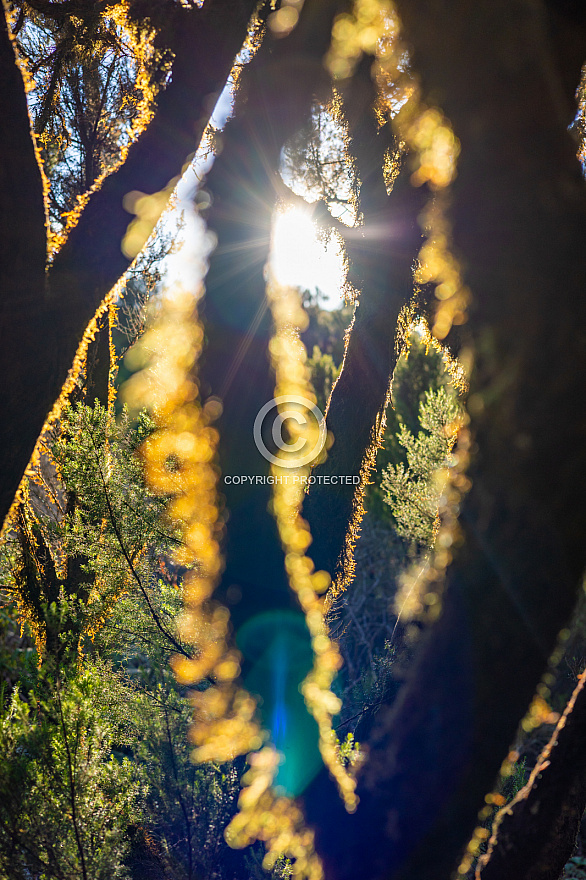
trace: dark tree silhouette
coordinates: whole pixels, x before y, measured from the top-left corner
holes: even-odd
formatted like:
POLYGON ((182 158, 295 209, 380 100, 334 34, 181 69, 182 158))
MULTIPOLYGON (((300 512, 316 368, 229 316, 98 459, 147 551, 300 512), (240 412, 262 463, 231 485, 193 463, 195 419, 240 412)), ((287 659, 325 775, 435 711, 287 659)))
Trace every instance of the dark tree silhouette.
MULTIPOLYGON (((586 560, 586 412, 581 404, 586 376, 586 268, 582 254, 586 231, 586 194, 569 128, 575 112, 573 98, 586 52, 586 14, 579 4, 530 0, 480 0, 474 4, 427 0, 396 0, 423 96, 444 109, 460 142, 461 154, 449 212, 455 246, 474 298, 461 343, 475 352, 470 391, 471 490, 462 504, 459 538, 447 574, 442 614, 426 636, 408 680, 392 709, 381 707, 369 745, 369 760, 359 780, 360 805, 354 816, 346 814, 324 770, 303 798, 329 880, 398 878, 443 880, 455 869, 501 763, 575 601, 586 560)), ((2 375, 7 376, 0 441, 3 515, 8 509, 45 418, 64 381, 85 326, 128 262, 119 249, 128 221, 121 200, 131 190, 164 188, 197 143, 209 116, 209 95, 217 95, 243 42, 254 3, 206 0, 201 10, 172 4, 174 65, 153 122, 130 151, 127 160, 94 194, 47 271, 42 182, 30 136, 24 89, 6 28, 0 53, 2 141, 0 169, 2 332, 0 344, 2 375)), ((208 340, 201 368, 202 389, 224 399, 219 460, 225 473, 259 473, 251 427, 260 406, 272 396, 263 272, 281 147, 305 123, 314 99, 330 87, 322 66, 334 16, 347 7, 343 0, 306 0, 297 28, 281 40, 269 35, 244 74, 237 110, 208 183, 214 202, 207 219, 219 238, 208 276, 204 318, 208 340)), ((353 150, 362 181, 363 230, 383 230, 374 252, 359 237, 348 244, 361 297, 341 376, 331 396, 328 417, 336 440, 322 472, 365 470, 372 454, 394 364, 394 328, 399 309, 411 297, 411 267, 420 240, 416 222, 423 196, 408 187, 405 173, 388 196, 380 168, 389 135, 375 126, 371 110, 373 92, 366 59, 344 93, 353 150), (405 235, 393 241, 387 232, 398 216, 405 235)), ((233 488, 226 493, 229 521, 223 589, 238 582, 245 590, 234 620, 237 626, 258 608, 290 605, 276 530, 267 512, 267 487, 233 488)), ((315 537, 313 554, 318 565, 345 572, 347 531, 359 516, 359 495, 332 496, 315 490, 304 509, 315 537)))
POLYGON ((67 241, 46 270, 46 237, 42 179, 31 139, 24 87, 6 25, 3 19, 0 51, 3 80, 0 114, 5 155, 0 181, 2 210, 1 280, 2 308, 0 355, 2 374, 13 377, 5 387, 0 445, 2 472, 0 515, 6 515, 46 417, 61 390, 86 327, 100 303, 130 264, 120 247, 131 217, 123 208, 124 195, 133 191, 162 191, 180 172, 187 157, 195 151, 236 56, 245 41, 249 20, 257 4, 251 0, 213 0, 200 9, 169 3, 171 46, 175 54, 171 82, 160 95, 155 116, 145 132, 130 149, 126 161, 93 193, 67 241))

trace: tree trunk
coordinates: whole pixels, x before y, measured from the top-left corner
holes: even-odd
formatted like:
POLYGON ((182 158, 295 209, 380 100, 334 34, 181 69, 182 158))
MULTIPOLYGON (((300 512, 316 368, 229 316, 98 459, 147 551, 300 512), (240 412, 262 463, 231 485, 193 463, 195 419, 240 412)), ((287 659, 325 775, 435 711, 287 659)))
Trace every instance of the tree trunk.
POLYGON ((5 87, 0 105, 6 161, 0 183, 3 199, 3 218, 2 279, 3 319, 0 325, 1 374, 12 378, 4 396, 0 451, 3 469, 0 487, 0 520, 4 521, 45 420, 66 379, 80 341, 99 304, 130 264, 121 251, 121 242, 131 218, 121 205, 125 195, 134 190, 155 192, 166 187, 198 145, 214 105, 226 81, 236 56, 246 37, 248 24, 257 0, 207 0, 202 10, 178 8, 172 81, 160 96, 155 117, 146 131, 130 149, 125 163, 104 181, 100 189, 92 195, 77 224, 52 263, 45 282, 46 241, 39 236, 45 220, 40 175, 32 144, 23 83, 3 24, 1 62, 5 87))
POLYGON ((30 123, 22 77, 16 64, 4 14, 0 18, 0 73, 3 86, 0 92, 0 134, 3 154, 0 171, 0 374, 3 378, 2 405, 3 417, 0 424, 0 459, 2 466, 0 497, 2 521, 9 507, 40 430, 38 418, 32 415, 45 406, 38 373, 31 382, 31 373, 36 372, 39 354, 39 339, 51 335, 50 313, 46 305, 45 288, 46 235, 42 177, 31 137, 30 123))
POLYGON ((464 3, 402 0, 398 4, 424 93, 445 110, 462 145, 451 213, 455 243, 474 296, 466 334, 476 353, 469 401, 475 449, 471 490, 461 507, 463 542, 449 571, 442 615, 422 645, 415 667, 393 710, 381 710, 359 791, 362 801, 354 818, 330 807, 330 793, 321 779, 324 801, 307 799, 329 878, 446 878, 455 868, 483 804, 561 629, 572 611, 585 562, 586 412, 581 404, 586 376, 586 265, 582 256, 586 230, 586 198, 573 143, 567 132, 573 113, 555 68, 543 6, 536 0, 464 3))
POLYGON ((488 850, 479 862, 475 876, 479 880, 558 880, 567 861, 571 857, 586 804, 586 691, 585 686, 586 676, 583 672, 571 699, 526 785, 507 806, 500 811, 494 823, 488 850))
POLYGON ((329 43, 333 16, 344 7, 344 0, 306 0, 297 26, 289 37, 278 39, 268 33, 261 48, 245 70, 234 119, 229 122, 223 135, 223 150, 215 162, 206 184, 214 199, 206 222, 218 237, 218 245, 211 259, 203 304, 206 344, 198 370, 204 395, 217 395, 223 402, 223 414, 218 423, 220 464, 224 482, 221 487, 229 514, 222 593, 235 583, 242 591, 243 599, 231 613, 236 627, 263 610, 298 607, 288 586, 277 528, 268 508, 273 487, 255 483, 256 477, 267 478, 269 466, 256 447, 253 435, 254 420, 262 406, 274 397, 274 378, 270 365, 268 345, 272 332, 272 321, 266 298, 265 267, 269 257, 271 222, 279 188, 276 181, 283 144, 307 121, 315 96, 329 94, 330 85, 321 62, 329 43), (232 478, 250 477, 253 482, 233 483, 232 478))
POLYGON ((372 58, 367 56, 344 95, 350 126, 350 152, 354 154, 361 183, 360 210, 364 218, 364 226, 348 231, 347 242, 350 281, 359 293, 359 300, 346 349, 342 369, 328 402, 326 424, 334 439, 325 462, 312 470, 316 480, 304 503, 303 512, 310 525, 313 540, 309 553, 316 566, 331 573, 336 584, 334 591, 347 580, 353 567, 352 548, 362 516, 362 495, 384 427, 384 413, 389 402, 391 378, 397 361, 396 341, 397 323, 401 309, 409 303, 413 292, 413 266, 422 240, 417 219, 424 205, 425 193, 410 186, 408 169, 403 167, 389 197, 383 175, 385 150, 396 146, 385 127, 380 132, 374 114, 375 91, 370 76, 372 58), (335 483, 320 481, 320 477, 362 477, 362 487, 349 482, 335 483))

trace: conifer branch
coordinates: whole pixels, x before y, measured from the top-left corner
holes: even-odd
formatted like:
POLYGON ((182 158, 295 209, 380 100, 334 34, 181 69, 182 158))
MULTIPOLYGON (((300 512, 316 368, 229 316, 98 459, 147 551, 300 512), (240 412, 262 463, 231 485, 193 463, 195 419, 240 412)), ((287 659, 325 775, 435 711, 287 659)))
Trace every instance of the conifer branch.
MULTIPOLYGON (((56 684, 56 691, 57 701, 67 760, 68 782, 73 825, 77 848, 80 859, 83 880, 88 880, 84 849, 78 822, 76 790, 75 787, 75 776, 67 729, 64 719, 59 680, 56 684)), ((78 724, 79 722, 79 708, 78 706, 78 724)))
POLYGON ((179 653, 186 657, 192 656, 188 652, 163 625, 154 607, 138 573, 120 532, 113 509, 107 484, 100 462, 99 453, 93 433, 90 428, 89 430, 96 459, 96 465, 100 476, 109 517, 115 535, 120 548, 132 575, 138 585, 153 620, 162 634, 173 646, 179 653))

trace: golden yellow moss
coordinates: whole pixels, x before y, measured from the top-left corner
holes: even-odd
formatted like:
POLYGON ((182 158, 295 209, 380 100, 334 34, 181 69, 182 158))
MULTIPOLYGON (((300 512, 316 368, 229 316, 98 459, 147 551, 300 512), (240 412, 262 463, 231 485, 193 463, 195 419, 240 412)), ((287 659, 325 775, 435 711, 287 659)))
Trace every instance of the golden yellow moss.
MULTIPOLYGON (((329 638, 325 622, 323 595, 330 585, 330 575, 324 571, 313 572, 313 562, 306 553, 312 541, 309 526, 300 514, 304 493, 312 463, 291 467, 291 461, 273 465, 274 487, 273 508, 285 554, 285 565, 291 588, 295 593, 304 612, 314 651, 314 666, 301 687, 308 708, 316 720, 319 730, 319 745, 323 760, 336 781, 348 811, 355 811, 357 804, 355 775, 344 768, 339 759, 331 720, 341 707, 340 700, 331 692, 331 684, 342 661, 337 645, 329 638)), ((314 405, 316 400, 306 363, 307 355, 298 332, 307 325, 307 317, 301 305, 298 290, 279 286, 273 278, 267 284, 267 294, 274 320, 275 333, 269 348, 276 375, 275 399, 301 397, 314 405)), ((319 425, 308 418, 300 433, 307 449, 319 448, 319 425)))
POLYGON ((148 366, 126 383, 123 396, 132 408, 148 407, 157 423, 158 429, 145 443, 142 450, 147 482, 154 492, 170 496, 168 515, 182 529, 183 547, 176 553, 177 562, 190 568, 184 583, 184 612, 178 623, 183 638, 193 645, 194 657, 175 656, 171 662, 177 679, 184 684, 208 683, 206 690, 193 690, 190 697, 195 711, 190 737, 195 746, 194 757, 197 761, 227 761, 262 746, 262 736, 254 719, 255 702, 236 682, 240 669, 240 654, 228 646, 229 611, 211 598, 223 568, 220 547, 223 525, 219 517, 215 458, 218 436, 212 423, 221 410, 213 405, 202 406, 194 369, 202 348, 203 331, 198 318, 197 305, 204 286, 193 292, 176 284, 165 292, 157 319, 138 344, 150 359, 148 366))
POLYGON ((265 843, 267 851, 262 866, 269 872, 280 857, 284 856, 292 860, 292 876, 298 880, 323 880, 323 868, 314 848, 314 833, 306 827, 302 810, 289 798, 275 793, 271 786, 279 765, 279 756, 273 747, 267 746, 249 757, 250 768, 243 778, 244 787, 239 798, 239 811, 226 829, 225 838, 232 848, 244 848, 259 839, 265 843))
MULTIPOLYGON (((46 629, 44 621, 40 620, 36 610, 21 589, 17 589, 14 593, 17 615, 21 628, 21 637, 27 622, 35 644, 38 665, 40 666, 46 639, 46 629)), ((30 549, 33 563, 39 578, 43 576, 44 571, 38 557, 38 543, 33 530, 30 526, 30 509, 28 493, 28 481, 23 488, 22 498, 15 516, 14 525, 25 533, 30 549)), ((16 579, 19 583, 25 578, 24 569, 25 563, 22 559, 16 573, 16 579)))
POLYGON ((113 418, 116 395, 115 381, 118 369, 118 361, 115 347, 113 337, 114 330, 117 325, 118 307, 118 302, 113 299, 108 303, 108 332, 109 354, 108 391, 108 410, 111 417, 113 418))
MULTIPOLYGON (((154 116, 158 86, 154 84, 150 71, 156 61, 155 38, 155 30, 146 28, 143 21, 140 28, 130 18, 128 3, 124 2, 113 2, 104 13, 105 20, 113 23, 117 31, 119 42, 124 46, 124 50, 133 60, 136 65, 135 87, 138 93, 133 121, 126 133, 125 141, 120 146, 120 151, 117 161, 103 171, 89 190, 79 195, 73 208, 62 216, 63 227, 59 231, 51 230, 48 236, 48 252, 51 259, 63 246, 70 232, 77 224, 92 194, 99 190, 106 178, 124 164, 130 147, 147 127, 154 116)), ((127 254, 131 259, 135 257, 141 248, 137 248, 135 252, 127 254)))
MULTIPOLYGON (((452 252, 450 229, 446 216, 447 199, 441 195, 454 179, 460 147, 449 122, 438 108, 429 106, 422 100, 418 84, 408 69, 408 56, 400 38, 400 22, 392 0, 355 0, 351 11, 338 17, 333 27, 331 48, 325 60, 334 80, 344 80, 352 75, 364 52, 374 56, 373 71, 378 93, 376 111, 381 125, 391 118, 399 143, 407 147, 412 171, 411 181, 416 187, 425 184, 438 194, 425 211, 422 221, 426 239, 419 256, 420 263, 416 282, 435 284, 438 303, 432 330, 437 339, 445 339, 452 326, 465 323, 470 294, 462 279, 459 264, 452 252)), ((392 181, 393 160, 389 157, 389 167, 384 171, 388 182, 392 181)))
POLYGON ((171 496, 167 515, 182 527, 184 546, 177 555, 177 561, 191 568, 184 582, 184 610, 178 621, 179 634, 194 647, 193 657, 174 656, 172 663, 177 680, 186 685, 206 681, 206 689, 190 691, 195 717, 190 731, 195 761, 227 761, 245 753, 250 767, 239 802, 239 811, 225 832, 231 846, 242 847, 258 838, 267 845, 266 866, 270 868, 281 855, 294 860, 294 876, 302 880, 322 880, 321 865, 313 849, 313 835, 304 825, 302 813, 291 799, 278 795, 270 788, 280 760, 271 746, 260 750, 266 735, 260 729, 255 718, 256 702, 237 682, 240 671, 240 654, 228 644, 229 611, 212 598, 222 571, 220 544, 223 527, 219 517, 217 491, 218 472, 214 462, 218 436, 211 423, 222 412, 219 401, 212 399, 202 406, 194 373, 204 338, 197 312, 197 302, 204 288, 194 294, 177 285, 166 293, 155 323, 140 341, 138 359, 150 353, 150 364, 127 383, 123 395, 132 407, 148 406, 157 421, 158 429, 145 443, 142 451, 147 479, 153 491, 171 496))

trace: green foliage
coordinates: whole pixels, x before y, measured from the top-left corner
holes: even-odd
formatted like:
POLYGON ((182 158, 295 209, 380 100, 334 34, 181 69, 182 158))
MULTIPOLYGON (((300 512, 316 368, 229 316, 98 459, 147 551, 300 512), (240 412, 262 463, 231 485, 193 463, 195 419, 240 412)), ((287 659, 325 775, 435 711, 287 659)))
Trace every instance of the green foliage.
POLYGON ((582 856, 575 856, 570 859, 566 865, 560 880, 586 880, 586 857, 582 856))
MULTIPOLYGON (((185 691, 176 684, 168 664, 171 654, 186 652, 174 623, 181 606, 181 570, 169 560, 177 540, 161 517, 164 501, 147 491, 135 451, 153 428, 144 415, 131 424, 124 416, 117 425, 98 402, 93 408, 81 405, 65 411, 53 453, 60 476, 31 492, 19 526, 28 532, 25 540, 14 529, 3 546, 3 583, 8 595, 17 597, 24 627, 42 625, 45 634, 40 667, 33 662, 34 650, 27 648, 16 669, 6 670, 8 696, 1 726, 0 791, 0 880, 65 878, 145 880, 151 878, 230 880, 245 875, 244 856, 230 852, 222 834, 236 808, 240 777, 235 766, 192 765, 187 731, 192 711, 185 691), (55 500, 50 517, 35 513, 42 488, 55 500), (29 601, 36 590, 36 607, 29 601)), ((17 629, 13 604, 5 604, 6 628, 17 629)))
POLYGON ((188 726, 191 715, 189 703, 176 686, 168 669, 168 653, 164 666, 145 658, 140 666, 128 667, 122 672, 109 671, 110 693, 102 703, 104 714, 115 719, 122 733, 117 746, 121 753, 130 754, 144 785, 142 813, 134 819, 132 831, 134 872, 146 862, 157 865, 162 874, 178 880, 195 876, 223 878, 222 866, 227 849, 222 832, 235 811, 239 785, 238 773, 233 765, 194 765, 189 759, 188 726))
POLYGON ((527 760, 525 757, 518 760, 514 763, 511 774, 502 778, 500 786, 500 791, 506 799, 507 802, 511 801, 521 790, 526 785, 531 771, 527 764, 527 760))
POLYGON ((339 309, 329 310, 321 307, 322 299, 319 289, 313 296, 307 290, 304 294, 304 304, 309 320, 307 328, 302 334, 302 339, 307 351, 312 353, 308 359, 307 364, 311 372, 311 379, 316 394, 318 407, 324 413, 332 389, 340 372, 344 353, 344 340, 346 331, 352 319, 353 306, 345 306, 339 309))
POLYGON ((31 88, 28 94, 29 107, 46 174, 51 184, 49 203, 51 217, 56 227, 61 225, 64 213, 74 208, 76 199, 93 185, 102 173, 111 171, 120 160, 121 152, 137 135, 146 121, 148 108, 158 87, 166 76, 169 59, 164 52, 155 50, 143 24, 140 34, 136 23, 131 20, 133 3, 126 5, 130 15, 126 16, 122 4, 79 3, 72 9, 61 3, 26 3, 21 0, 15 0, 10 4, 17 13, 13 30, 22 60, 31 76, 31 88))
POLYGON ((4 583, 13 592, 37 635, 38 646, 55 659, 68 652, 76 653, 84 640, 92 639, 104 624, 117 600, 124 593, 130 593, 149 607, 151 600, 153 555, 167 553, 178 539, 166 533, 160 521, 163 509, 163 500, 152 495, 145 487, 135 450, 153 427, 144 416, 131 426, 124 416, 118 425, 98 402, 93 408, 82 405, 63 411, 59 438, 54 443, 52 452, 61 481, 54 475, 50 482, 29 491, 44 492, 54 499, 52 516, 36 516, 33 500, 20 508, 17 528, 2 548, 4 583))
POLYGON ((0 706, 4 706, 4 693, 10 693, 17 682, 29 681, 36 673, 37 660, 34 646, 26 630, 26 627, 24 633, 17 619, 17 611, 13 601, 7 599, 6 604, 0 604, 0 706))
POLYGON ((117 425, 97 401, 93 409, 81 405, 64 413, 61 437, 54 446, 54 457, 71 500, 64 520, 53 524, 52 532, 59 540, 67 560, 79 559, 81 570, 90 577, 93 588, 84 607, 84 630, 92 635, 100 628, 113 603, 125 592, 136 599, 138 594, 149 604, 153 553, 168 553, 177 540, 172 534, 167 534, 161 524, 163 501, 149 493, 144 484, 140 463, 134 452, 152 430, 152 424, 144 415, 131 427, 125 415, 117 425))
POLYGON ((411 333, 408 349, 401 354, 393 375, 392 388, 392 405, 400 422, 415 434, 420 430, 420 407, 426 392, 446 386, 450 383, 450 377, 441 351, 423 341, 416 329, 411 333))
POLYGON ((317 345, 313 349, 312 357, 308 359, 308 366, 311 370, 312 382, 317 398, 317 405, 323 414, 333 386, 339 373, 339 370, 330 354, 322 353, 317 345))
POLYGON ((82 673, 66 681, 39 676, 36 692, 29 693, 28 702, 23 701, 16 688, 0 725, 2 756, 0 766, 0 876, 14 880, 33 876, 94 880, 128 877, 123 861, 129 848, 125 830, 131 817, 139 814, 142 789, 138 769, 126 758, 118 759, 111 753, 116 734, 115 726, 104 716, 94 698, 102 685, 98 667, 87 664, 82 673))
POLYGON ((353 733, 349 732, 344 740, 338 743, 338 755, 344 766, 355 766, 363 760, 364 756, 364 752, 362 751, 359 743, 355 741, 353 733))
POLYGON ((333 310, 321 308, 319 295, 315 298, 306 293, 305 306, 309 321, 308 326, 301 335, 302 340, 308 352, 312 352, 314 356, 316 346, 322 354, 330 355, 338 372, 344 356, 344 340, 346 331, 351 322, 353 313, 353 306, 349 305, 333 310))
POLYGON ((353 225, 355 218, 354 200, 356 187, 355 171, 347 147, 347 131, 331 108, 316 104, 306 125, 288 143, 283 153, 281 171, 284 182, 298 195, 312 203, 319 201, 325 203, 333 216, 342 218, 349 225, 353 225))
MULTIPOLYGON (((19 523, 27 537, 11 535, 4 549, 4 584, 19 595, 31 623, 44 627, 43 665, 23 678, 22 690, 15 690, 3 720, 2 734, 5 758, 0 763, 1 790, 15 795, 5 798, 0 858, 6 880, 36 872, 41 877, 190 878, 262 877, 261 853, 232 854, 223 840, 223 830, 237 807, 238 773, 234 766, 194 766, 189 760, 188 727, 191 709, 182 689, 177 686, 168 667, 171 654, 186 651, 174 623, 181 606, 180 583, 183 572, 169 560, 179 540, 163 519, 163 499, 151 495, 144 485, 137 449, 153 428, 146 416, 131 424, 124 413, 117 424, 97 401, 94 407, 80 405, 66 410, 52 451, 59 479, 43 488, 55 501, 52 515, 41 515, 31 499, 19 523), (20 874, 7 868, 16 850, 20 874)), ((353 653, 354 674, 345 684, 345 705, 360 717, 369 706, 376 705, 391 686, 393 651, 386 648, 387 627, 375 633, 363 610, 389 604, 386 589, 364 569, 363 608, 351 608, 364 637, 353 653)), ((411 474, 411 492, 422 491, 422 484, 450 450, 444 427, 458 409, 453 395, 438 381, 439 388, 424 393, 417 415, 417 436, 403 424, 398 436, 411 474)), ((321 313, 317 308, 309 329, 324 347, 315 346, 310 363, 323 408, 342 358, 342 332, 350 312, 321 313)), ((351 732, 339 748, 343 761, 355 762, 359 754, 351 732)), ((288 876, 291 866, 284 861, 272 872, 275 878, 288 876)), ((406 414, 412 389, 400 396, 406 414)))
POLYGON ((421 431, 420 416, 420 407, 427 391, 436 390, 449 384, 450 379, 442 353, 435 348, 424 343, 419 333, 415 330, 410 336, 408 349, 402 353, 398 360, 394 373, 391 391, 391 403, 386 412, 387 425, 382 442, 382 446, 377 453, 377 470, 372 483, 367 490, 366 508, 376 519, 386 521, 395 529, 396 523, 386 499, 386 494, 381 485, 382 476, 387 467, 402 464, 407 465, 406 451, 400 440, 401 425, 407 427, 415 436, 421 431))
MULTIPOLYGON (((336 690, 343 703, 342 730, 355 730, 359 723, 369 718, 383 700, 390 701, 399 689, 395 668, 408 661, 410 650, 403 642, 403 627, 392 612, 390 604, 397 580, 408 565, 414 553, 425 551, 432 543, 441 492, 441 479, 436 479, 437 470, 448 465, 454 433, 446 428, 458 417, 459 404, 441 351, 424 343, 419 332, 413 331, 408 350, 400 356, 393 378, 392 403, 386 412, 387 424, 382 447, 377 454, 377 468, 367 492, 365 503, 367 514, 361 525, 361 536, 355 549, 356 570, 352 584, 333 604, 328 615, 329 629, 339 642, 345 663, 336 681, 336 690)), ((351 306, 334 312, 321 309, 319 300, 306 294, 306 305, 310 321, 303 337, 306 346, 313 344, 313 356, 308 360, 320 407, 325 403, 342 361, 344 332, 351 318, 351 306)))
POLYGON ((389 466, 384 470, 381 484, 386 503, 390 506, 399 534, 422 546, 432 547, 438 520, 438 506, 446 475, 445 470, 450 464, 449 458, 455 439, 454 427, 459 411, 459 405, 453 389, 444 386, 426 391, 419 408, 419 419, 420 430, 415 435, 404 424, 400 425, 398 441, 406 453, 407 462, 389 466))
MULTIPOLYGON (((191 709, 186 694, 175 682, 168 667, 171 654, 187 653, 174 622, 181 608, 181 569, 170 561, 179 539, 163 518, 164 499, 151 495, 144 485, 137 449, 153 428, 145 416, 131 423, 123 413, 118 423, 97 401, 93 408, 81 405, 65 410, 52 452, 55 465, 40 487, 32 487, 18 523, 3 548, 3 583, 30 623, 44 634, 40 670, 31 661, 35 652, 26 648, 18 673, 22 686, 14 690, 2 721, 3 757, 0 761, 0 794, 3 798, 0 844, 0 880, 63 877, 192 880, 197 877, 219 880, 263 878, 262 853, 258 847, 241 854, 229 851, 222 834, 236 808, 240 773, 234 765, 197 767, 190 762, 188 732, 191 709), (39 504, 43 491, 53 503, 39 504)), ((353 600, 344 611, 343 649, 352 669, 341 683, 349 728, 397 687, 392 668, 396 652, 387 640, 394 632, 394 618, 388 614, 389 578, 395 578, 406 556, 405 543, 390 532, 388 521, 364 528, 372 540, 362 541, 353 600)), ((405 460, 389 467, 403 467, 410 493, 431 492, 432 471, 446 460, 450 444, 444 428, 457 414, 457 403, 437 367, 422 361, 425 356, 416 348, 410 362, 418 381, 410 385, 408 367, 395 386, 397 412, 405 419, 394 442, 405 460), (415 426, 411 418, 414 400, 418 400, 415 426), (426 376, 433 388, 424 390, 426 376)), ((316 306, 307 332, 316 340, 310 365, 323 408, 343 355, 342 335, 351 311, 323 312, 316 306)), ((340 747, 341 759, 353 764, 361 754, 350 733, 340 747)), ((290 876, 291 866, 284 860, 272 871, 274 880, 290 876)), ((409 540, 419 540, 405 517, 409 540)), ((17 676, 6 676, 9 689, 17 676)))

